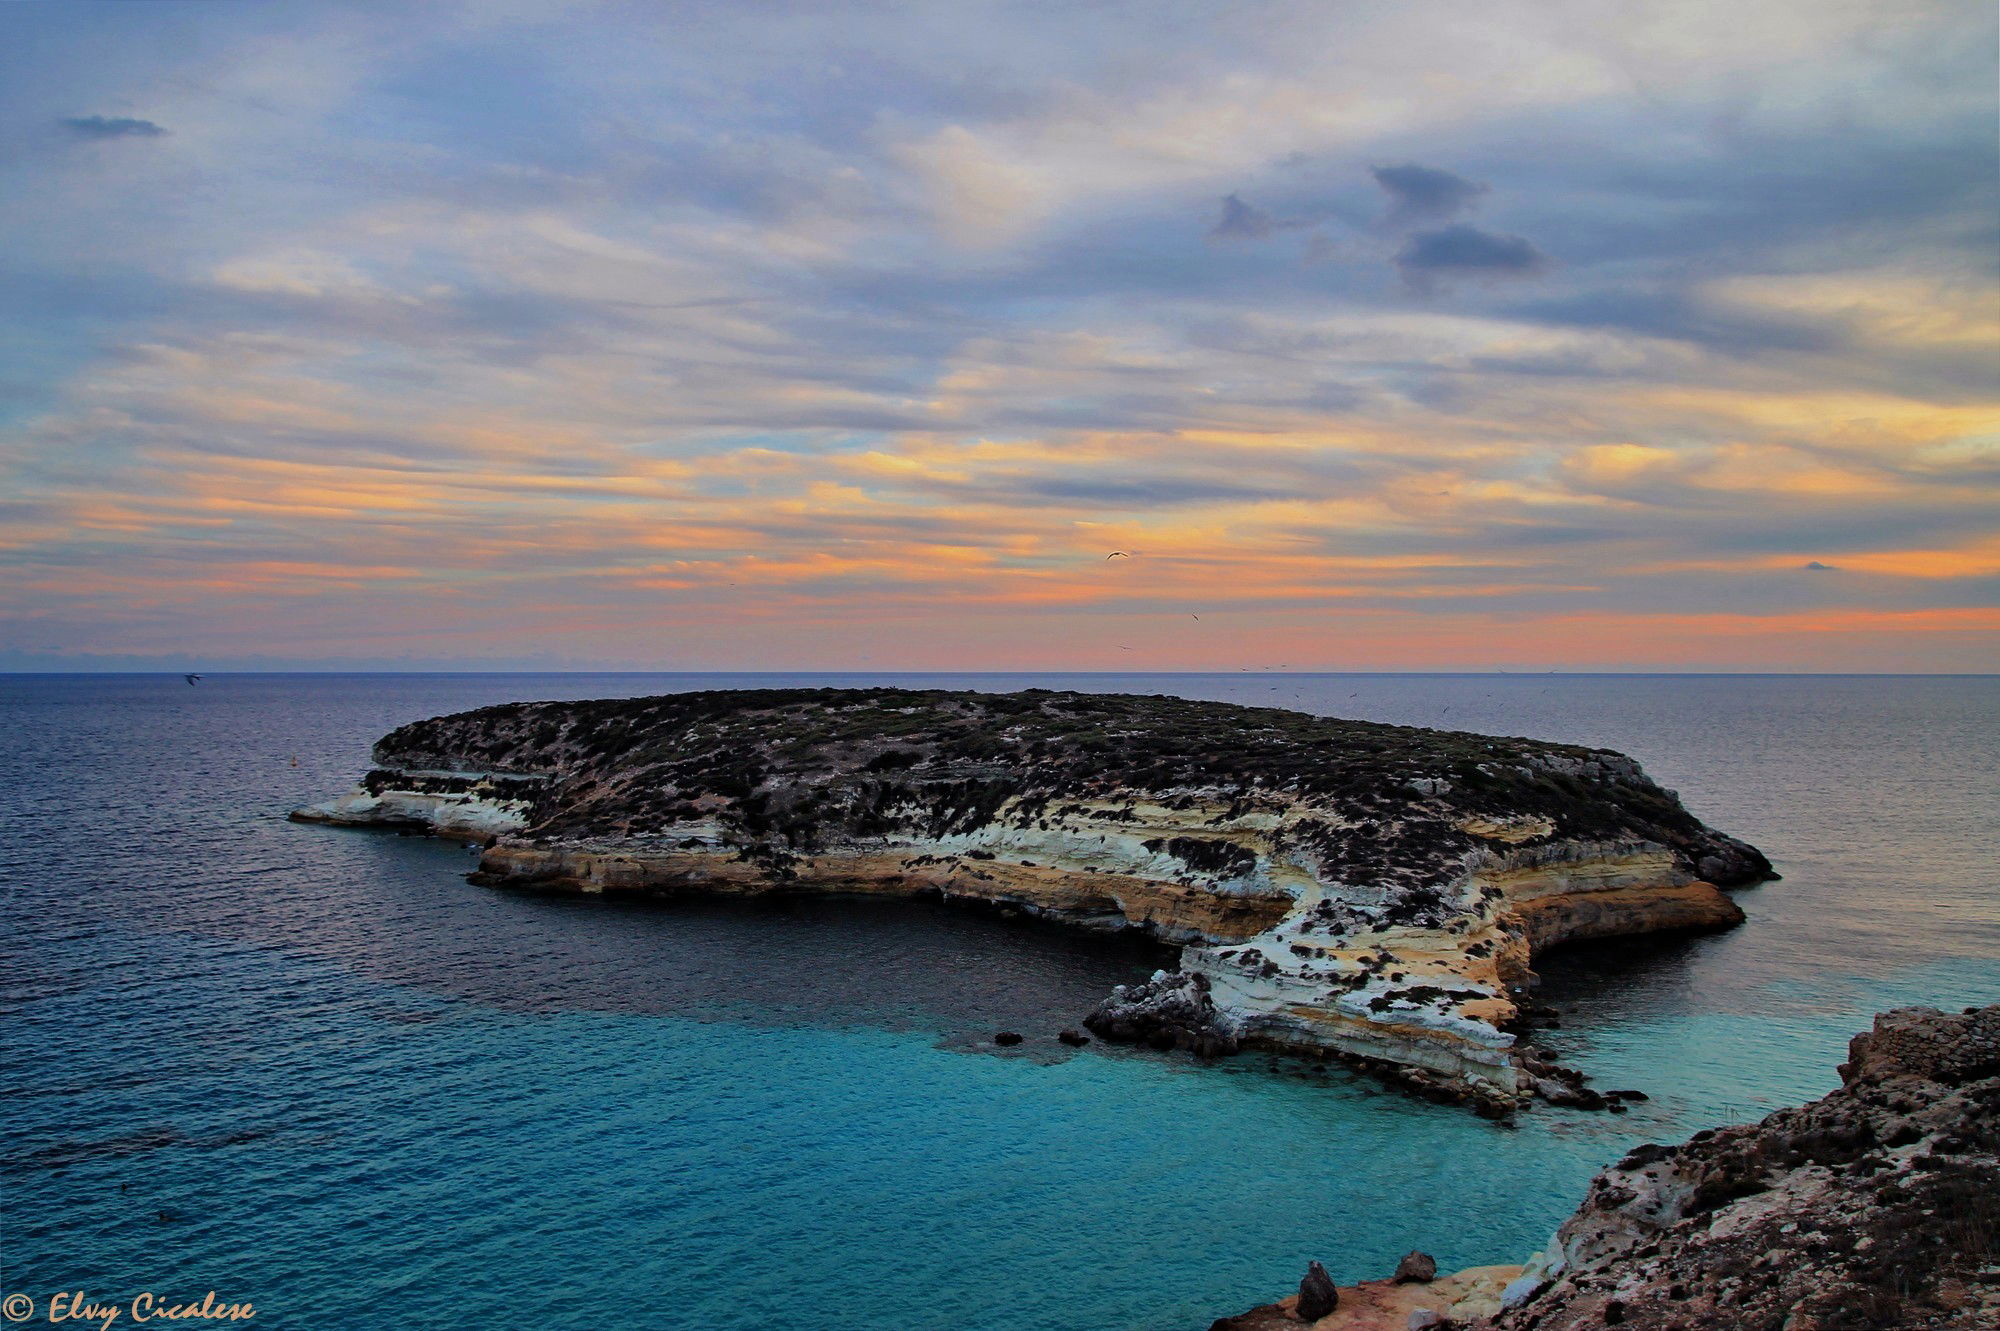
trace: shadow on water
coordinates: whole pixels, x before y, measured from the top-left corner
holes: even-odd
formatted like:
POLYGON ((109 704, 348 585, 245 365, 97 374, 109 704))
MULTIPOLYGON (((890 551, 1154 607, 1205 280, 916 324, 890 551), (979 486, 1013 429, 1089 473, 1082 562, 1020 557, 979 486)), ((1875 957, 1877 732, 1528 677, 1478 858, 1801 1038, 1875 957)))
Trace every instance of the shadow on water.
POLYGON ((1568 944, 1538 955, 1534 964, 1540 982, 1532 1001, 1556 1009, 1568 1023, 1611 1024, 1642 1017, 1687 1001, 1693 989, 1707 980, 1702 965, 1704 947, 1713 944, 1714 934, 1685 934, 1675 936, 1597 939, 1568 944))
POLYGON ((1055 923, 931 900, 892 900, 854 895, 660 899, 552 895, 491 889, 464 882, 462 860, 445 846, 363 832, 322 833, 350 869, 337 891, 272 899, 248 921, 238 912, 229 931, 242 940, 298 947, 371 978, 454 999, 523 1012, 599 1011, 781 1025, 935 1031, 952 1042, 1001 1029, 1047 1034, 1075 1025, 1116 984, 1133 982, 1177 961, 1178 949, 1135 934, 1096 934, 1055 923))

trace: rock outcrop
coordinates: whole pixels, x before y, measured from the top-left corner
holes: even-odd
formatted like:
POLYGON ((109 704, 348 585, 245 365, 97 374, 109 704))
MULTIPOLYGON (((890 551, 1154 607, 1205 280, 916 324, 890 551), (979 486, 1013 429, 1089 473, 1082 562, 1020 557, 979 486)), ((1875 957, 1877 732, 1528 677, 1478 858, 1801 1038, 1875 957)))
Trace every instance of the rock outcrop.
POLYGON ((1296 1297, 1295 1310, 1300 1318, 1310 1320, 1324 1317, 1337 1309, 1339 1302, 1338 1290, 1324 1266, 1319 1261, 1311 1261, 1306 1274, 1302 1279, 1296 1297))
POLYGON ((1211 1323, 1210 1331, 1405 1331, 1478 1325, 1480 1320, 1499 1311, 1502 1291, 1523 1272, 1519 1265, 1472 1268, 1423 1283, 1374 1280, 1337 1288, 1337 1304, 1331 1313, 1309 1317, 1297 1294, 1211 1323))
POLYGON ((1886 1012, 1853 1041, 1841 1088, 1805 1107, 1778 1111, 1759 1123, 1700 1132, 1680 1146, 1642 1146, 1594 1179, 1582 1205, 1526 1268, 1484 1267, 1416 1286, 1381 1280, 1343 1289, 1332 1315, 1307 1319, 1294 1297, 1216 1322, 1223 1331, 1385 1331, 1420 1325, 1482 1331, 1706 1331, 1983 1331, 2000 1325, 2000 1005, 1950 1015, 1922 1007, 1886 1012))
POLYGON ((1399 1284, 1428 1283, 1436 1279, 1437 1269, 1435 1259, 1420 1251, 1413 1251, 1401 1259, 1392 1277, 1393 1282, 1399 1284))
POLYGON ((1561 1227, 1547 1255, 1531 1264, 1494 1331, 1575 1331, 1615 1324, 1642 1331, 1721 1326, 1798 1331, 2000 1327, 2000 1005, 1951 1015, 1920 1008, 1887 1012, 1853 1041, 1841 1088, 1808 1106, 1776 1112, 1759 1123, 1699 1133, 1679 1147, 1642 1147, 1594 1179, 1582 1207, 1561 1227))
POLYGON ((475 882, 569 892, 699 893, 848 892, 924 895, 987 903, 1090 928, 1139 930, 1185 945, 1181 968, 1109 1000, 1089 1022, 1100 1035, 1219 1052, 1245 1044, 1349 1057, 1503 1107, 1552 1079, 1521 1062, 1512 1028, 1537 950, 1577 938, 1732 926, 1742 913, 1719 889, 1772 876, 1757 850, 1705 827, 1625 756, 1606 751, 1498 737, 1396 727, 1174 698, 1115 695, 821 689, 708 692, 601 702, 515 704, 417 722, 385 736, 357 790, 294 817, 335 823, 420 826, 485 844, 475 882))
POLYGON ((1084 1019, 1087 1027, 1110 1042, 1145 1043, 1161 1050, 1179 1048, 1209 1057, 1236 1052, 1240 1045, 1212 1001, 1210 981, 1203 973, 1178 970, 1156 972, 1151 981, 1132 986, 1120 985, 1084 1019))

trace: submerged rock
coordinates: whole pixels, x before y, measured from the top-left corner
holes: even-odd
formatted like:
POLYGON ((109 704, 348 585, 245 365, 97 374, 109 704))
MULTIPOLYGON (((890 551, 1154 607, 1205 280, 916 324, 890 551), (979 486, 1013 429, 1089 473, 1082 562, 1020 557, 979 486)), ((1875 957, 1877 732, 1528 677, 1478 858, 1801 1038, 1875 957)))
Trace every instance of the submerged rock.
POLYGON ((1099 1007, 1090 1024, 1101 1036, 1218 1054, 1246 1045, 1344 1057, 1406 1072, 1411 1085, 1470 1097, 1497 1113, 1539 1088, 1582 1103, 1577 1084, 1521 1065, 1513 1026, 1535 951, 1567 940, 1735 925, 1743 914, 1719 889, 1770 876, 1756 850, 1704 826, 1622 754, 1535 741, 1399 727, 1173 698, 1028 691, 1011 694, 884 689, 725 690, 629 700, 515 704, 416 722, 384 737, 359 788, 295 818, 430 830, 485 843, 474 882, 549 891, 634 894, 836 892, 931 896, 1097 929, 1136 930, 1186 945, 1179 970, 1099 1007))

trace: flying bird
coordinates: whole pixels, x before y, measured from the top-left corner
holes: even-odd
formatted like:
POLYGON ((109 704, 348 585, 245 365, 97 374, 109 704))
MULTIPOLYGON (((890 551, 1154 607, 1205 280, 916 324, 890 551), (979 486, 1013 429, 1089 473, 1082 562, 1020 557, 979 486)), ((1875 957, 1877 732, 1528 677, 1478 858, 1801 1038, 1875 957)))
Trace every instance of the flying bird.
POLYGON ((198 674, 189 673, 184 675, 185 680, 189 686, 194 686, 203 677, 198 674))
POLYGON ((1122 557, 1130 557, 1129 552, 1121 551, 1114 551, 1106 556, 1106 560, 1122 557))

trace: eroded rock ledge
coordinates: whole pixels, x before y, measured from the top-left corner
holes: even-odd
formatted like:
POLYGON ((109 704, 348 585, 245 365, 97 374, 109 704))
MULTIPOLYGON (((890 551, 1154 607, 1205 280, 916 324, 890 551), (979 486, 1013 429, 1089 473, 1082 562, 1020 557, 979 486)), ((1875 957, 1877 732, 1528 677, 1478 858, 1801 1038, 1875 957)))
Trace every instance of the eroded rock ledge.
MULTIPOLYGON (((1950 1015, 1920 1007, 1886 1012, 1852 1042, 1841 1088, 1805 1107, 1778 1111, 1759 1123, 1700 1132, 1680 1146, 1642 1146, 1594 1179, 1582 1205, 1527 1267, 1481 1267, 1431 1282, 1373 1281, 1336 1290, 1331 1312, 1307 1319, 1297 1295, 1212 1324, 1219 1331, 1405 1331, 1422 1327, 1493 1331, 1698 1331, 1723 1327, 1757 1331, 1980 1331, 2000 1325, 2000 1005, 1950 1015)), ((1307 1312, 1326 1306, 1321 1294, 1306 1300, 1307 1312)))
POLYGON ((1626 757, 1609 751, 1473 734, 1396 727, 1176 698, 1122 695, 818 689, 723 691, 615 701, 513 704, 413 723, 376 745, 376 767, 351 794, 293 815, 301 820, 419 827, 486 843, 475 882, 577 892, 683 893, 859 892, 979 900, 1095 929, 1139 929, 1185 946, 1181 969, 1115 995, 1091 1019, 1099 1033, 1218 1052, 1244 1043, 1361 1059, 1503 1108, 1532 1091, 1563 1089, 1517 1049, 1513 1031, 1535 951, 1571 939, 1732 926, 1742 913, 1719 889, 1772 876, 1757 850, 1704 826, 1626 757))

